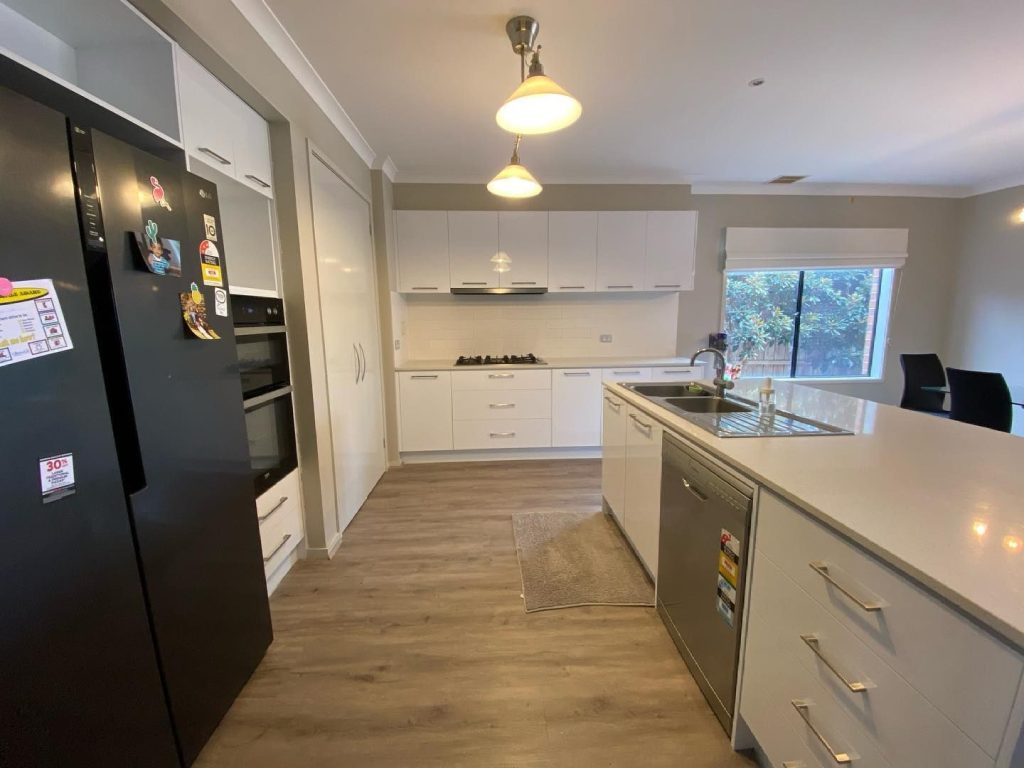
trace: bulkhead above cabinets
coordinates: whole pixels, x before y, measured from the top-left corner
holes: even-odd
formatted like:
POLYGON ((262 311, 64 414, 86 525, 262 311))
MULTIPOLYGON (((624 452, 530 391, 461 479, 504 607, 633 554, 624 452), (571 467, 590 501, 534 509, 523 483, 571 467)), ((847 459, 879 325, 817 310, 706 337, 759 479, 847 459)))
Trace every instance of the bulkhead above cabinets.
POLYGON ((693 289, 697 217, 696 211, 553 211, 547 212, 398 210, 395 217, 399 293, 411 294, 515 292, 563 292, 567 293, 684 291, 693 289))

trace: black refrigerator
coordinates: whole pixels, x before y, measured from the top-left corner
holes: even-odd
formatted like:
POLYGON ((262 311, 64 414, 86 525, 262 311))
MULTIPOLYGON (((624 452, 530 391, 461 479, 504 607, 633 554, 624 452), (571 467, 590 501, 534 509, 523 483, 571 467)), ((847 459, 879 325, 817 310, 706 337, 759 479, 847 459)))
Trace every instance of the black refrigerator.
POLYGON ((73 121, 8 89, 0 88, 0 765, 178 766, 191 764, 265 653, 272 637, 230 310, 216 186, 170 163, 73 121))

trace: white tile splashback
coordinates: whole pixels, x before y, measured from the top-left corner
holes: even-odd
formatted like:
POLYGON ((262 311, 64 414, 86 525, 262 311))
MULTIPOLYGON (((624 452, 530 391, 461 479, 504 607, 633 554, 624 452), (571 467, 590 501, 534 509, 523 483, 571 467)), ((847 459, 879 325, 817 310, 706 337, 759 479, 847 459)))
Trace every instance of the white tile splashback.
POLYGON ((402 345, 406 359, 453 359, 461 354, 501 354, 533 352, 543 357, 604 356, 671 356, 675 354, 679 295, 675 293, 659 294, 611 294, 589 295, 554 294, 513 296, 400 296, 393 294, 393 299, 404 303, 404 330, 402 345), (612 343, 600 343, 601 334, 611 334, 612 343))

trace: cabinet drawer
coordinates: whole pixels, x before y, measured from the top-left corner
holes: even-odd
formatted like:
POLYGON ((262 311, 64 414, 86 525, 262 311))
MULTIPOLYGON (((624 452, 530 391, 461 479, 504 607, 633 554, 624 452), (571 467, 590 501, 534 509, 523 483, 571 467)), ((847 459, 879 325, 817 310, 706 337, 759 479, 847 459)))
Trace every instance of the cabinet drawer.
POLYGON ((551 415, 551 392, 548 388, 541 390, 510 390, 458 391, 453 396, 453 412, 455 420, 494 420, 549 419, 551 415))
POLYGON ((551 419, 525 419, 516 420, 455 421, 453 427, 455 449, 461 450, 551 447, 551 419))
POLYGON ((762 490, 760 498, 757 547, 847 629, 992 756, 997 754, 1021 677, 1023 663, 1020 656, 918 586, 776 496, 762 490))
POLYGON ((513 370, 489 369, 476 371, 457 371, 452 373, 452 386, 454 391, 471 390, 520 389, 551 389, 551 372, 547 370, 529 370, 517 369, 513 370))
POLYGON ((675 366, 657 367, 652 370, 652 381, 691 381, 698 380, 704 377, 704 369, 702 365, 690 366, 681 365, 683 366, 675 366))
POLYGON ((300 507, 299 470, 294 470, 258 497, 256 501, 257 516, 262 520, 266 518, 274 507, 289 504, 300 507))
POLYGON ((652 369, 648 367, 623 366, 621 367, 603 369, 602 380, 605 382, 627 382, 650 381, 652 377, 652 369))
POLYGON ((265 575, 270 576, 285 559, 299 544, 303 537, 301 506, 298 490, 298 471, 292 473, 257 499, 262 553, 264 560, 265 575))
MULTIPOLYGON (((769 620, 752 602, 747 619, 747 641, 739 712, 757 739, 777 739, 780 762, 798 760, 788 755, 790 744, 797 755, 811 754, 808 767, 850 765, 859 768, 890 768, 890 764, 861 725, 844 712, 825 687, 802 667, 785 644, 781 644, 767 629, 769 620)), ((903 768, 932 765, 925 761, 914 760, 911 764, 891 764, 903 768)))
POLYGON ((992 765, 992 759, 944 715, 924 698, 783 572, 762 551, 756 550, 751 593, 751 605, 761 623, 757 630, 769 636, 773 645, 786 649, 817 682, 821 687, 829 691, 844 711, 863 726, 893 765, 954 765, 960 768, 979 768, 992 765))

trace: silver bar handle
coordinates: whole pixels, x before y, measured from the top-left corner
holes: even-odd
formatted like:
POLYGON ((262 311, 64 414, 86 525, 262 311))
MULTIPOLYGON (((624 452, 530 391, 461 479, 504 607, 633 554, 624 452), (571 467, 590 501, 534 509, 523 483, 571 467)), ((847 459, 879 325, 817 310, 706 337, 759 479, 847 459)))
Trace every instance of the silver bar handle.
POLYGON ((510 379, 515 377, 515 375, 510 373, 502 373, 500 374, 489 374, 489 379, 510 379))
POLYGON ((838 670, 836 666, 823 654, 820 648, 820 638, 814 634, 801 634, 800 638, 812 651, 835 675, 851 692, 862 693, 868 691, 868 686, 864 683, 851 680, 838 670))
POLYGON ((688 481, 685 477, 681 477, 682 482, 687 491, 688 491, 702 502, 706 502, 708 500, 708 496, 697 487, 688 481))
POLYGON ((413 375, 409 378, 414 379, 429 379, 434 380, 438 379, 438 374, 433 374, 431 375, 413 375))
POLYGON ((662 371, 664 375, 675 375, 684 374, 688 375, 692 373, 691 369, 675 370, 666 370, 662 371))
POLYGON ((268 189, 272 186, 258 177, 254 175, 250 174, 245 174, 245 178, 249 179, 259 185, 264 189, 268 189))
POLYGON ((493 432, 489 433, 491 438, 501 438, 514 437, 517 433, 513 431, 511 432, 493 432))
POLYGON ((537 285, 536 281, 511 281, 511 285, 537 285))
POLYGON ((592 374, 586 370, 582 372, 563 372, 562 376, 569 377, 588 377, 592 374))
POLYGON ((615 375, 640 375, 640 370, 628 370, 626 371, 614 370, 611 372, 615 375))
POLYGON ((490 403, 488 408, 495 409, 502 409, 515 408, 517 404, 513 403, 490 403))
POLYGON ((634 287, 631 283, 630 285, 611 285, 605 286, 609 289, 631 289, 634 287))
POLYGON ((677 288, 681 287, 680 284, 655 284, 653 288, 677 288))
POLYGON ((559 287, 560 290, 584 290, 586 286, 580 285, 564 285, 559 287))
POLYGON ((353 351, 355 358, 355 381, 354 383, 358 384, 360 380, 361 368, 361 360, 355 343, 352 343, 353 351))
POLYGON ((652 428, 651 424, 642 422, 635 414, 630 414, 630 419, 640 428, 644 430, 650 435, 652 428))
POLYGON ((258 516, 258 521, 261 522, 265 521, 267 519, 283 506, 288 500, 288 496, 282 496, 279 500, 268 512, 263 515, 258 516))
POLYGON ((211 149, 207 147, 197 147, 197 150, 211 156, 223 165, 232 165, 231 161, 211 149))
POLYGON ((607 403, 613 408, 617 411, 619 411, 621 407, 622 403, 613 400, 607 396, 603 397, 607 403))
POLYGON ((462 285, 480 286, 484 286, 488 285, 487 281, 478 281, 474 282, 462 281, 462 285))
POLYGON ((273 550, 269 555, 263 558, 264 563, 268 563, 285 545, 289 541, 293 534, 286 534, 282 540, 273 550))
POLYGON ((827 563, 823 561, 810 561, 809 566, 823 578, 856 604, 863 610, 867 612, 874 612, 882 610, 884 606, 882 602, 875 600, 866 600, 859 597, 839 582, 835 578, 829 571, 829 567, 827 563))
POLYGON ((367 372, 366 355, 361 343, 357 343, 361 354, 362 360, 362 376, 360 381, 364 381, 366 377, 367 372))
POLYGON ((413 286, 411 290, 418 291, 422 290, 424 291, 431 290, 435 291, 440 289, 436 286, 413 286))
POLYGON ((811 721, 809 711, 810 707, 810 703, 804 700, 799 699, 795 699, 790 702, 807 726, 814 735, 830 754, 833 760, 838 764, 847 764, 852 762, 852 758, 850 754, 843 752, 838 752, 811 721))

